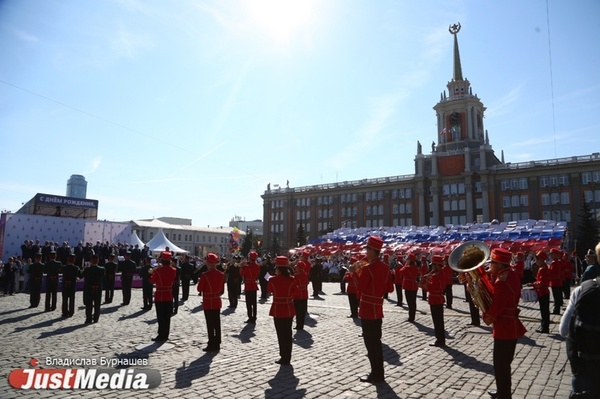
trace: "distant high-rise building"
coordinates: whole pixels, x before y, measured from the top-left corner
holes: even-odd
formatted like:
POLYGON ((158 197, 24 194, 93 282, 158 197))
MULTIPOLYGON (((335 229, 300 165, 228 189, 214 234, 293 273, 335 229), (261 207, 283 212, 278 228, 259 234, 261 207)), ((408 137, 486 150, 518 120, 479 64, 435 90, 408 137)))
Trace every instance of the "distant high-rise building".
POLYGON ((67 182, 66 197, 80 198, 85 199, 87 191, 87 182, 83 176, 73 174, 67 182))

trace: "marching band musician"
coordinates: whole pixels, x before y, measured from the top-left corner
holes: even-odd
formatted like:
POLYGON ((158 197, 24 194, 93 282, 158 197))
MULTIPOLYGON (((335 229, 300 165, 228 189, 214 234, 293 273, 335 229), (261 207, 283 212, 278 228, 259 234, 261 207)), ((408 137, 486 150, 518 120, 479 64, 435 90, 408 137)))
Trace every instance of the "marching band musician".
POLYGON ((220 309, 222 305, 221 300, 221 295, 224 289, 225 278, 224 273, 217 269, 219 262, 219 257, 213 253, 208 253, 205 262, 207 267, 207 271, 201 275, 197 288, 198 292, 203 292, 203 308, 207 325, 208 339, 207 347, 202 350, 206 352, 217 352, 220 350, 221 338, 221 332, 220 309))
POLYGON ((453 284, 454 270, 449 266, 448 261, 448 254, 444 258, 444 263, 442 271, 446 276, 446 284, 444 292, 446 299, 446 309, 452 309, 453 303, 453 284))
POLYGON ((366 251, 366 259, 369 263, 362 268, 358 280, 358 296, 360 301, 359 310, 364 341, 371 367, 371 373, 367 376, 360 377, 360 381, 375 384, 384 382, 383 350, 381 341, 382 333, 383 303, 383 297, 386 292, 393 292, 394 288, 389 266, 379 258, 383 243, 382 239, 376 236, 370 236, 367 242, 366 251))
POLYGON ((350 261, 350 265, 347 272, 345 274, 344 279, 348 284, 346 290, 349 302, 350 312, 349 318, 358 318, 358 308, 359 304, 357 296, 357 280, 356 267, 355 263, 359 260, 355 257, 351 257, 350 261))
POLYGON ((143 305, 142 310, 151 310, 153 303, 153 284, 150 280, 151 274, 150 270, 152 269, 152 258, 150 255, 146 255, 143 260, 144 264, 141 269, 139 274, 142 279, 142 285, 143 305))
MULTIPOLYGON (((429 267, 426 255, 422 255, 420 260, 419 273, 419 278, 420 280, 426 275, 429 273, 429 267)), ((424 288, 422 288, 422 300, 426 301, 427 299, 427 290, 424 288)))
POLYGON ((562 291, 563 281, 562 251, 556 248, 552 248, 550 251, 550 255, 552 259, 552 261, 549 267, 550 275, 550 286, 552 293, 554 305, 553 308, 553 314, 560 315, 560 311, 563 304, 563 295, 562 291))
POLYGON ((513 266, 512 265, 513 270, 517 273, 520 282, 522 283, 524 277, 525 263, 525 257, 524 252, 520 251, 516 253, 516 260, 513 266))
POLYGON ((226 264, 224 272, 227 284, 227 288, 229 304, 229 308, 233 309, 237 308, 240 291, 240 282, 241 280, 239 264, 239 255, 234 255, 231 261, 226 264))
POLYGON ((444 257, 440 255, 433 255, 431 259, 432 271, 423 277, 421 281, 421 287, 426 289, 428 293, 428 301, 432 318, 436 340, 429 346, 446 347, 445 340, 445 330, 443 314, 443 306, 445 302, 444 293, 447 283, 447 277, 442 271, 444 263, 444 257))
POLYGON ((158 335, 151 340, 161 342, 168 340, 170 331, 170 323, 172 310, 173 292, 172 286, 176 275, 176 269, 170 266, 172 254, 165 251, 160 254, 160 262, 161 266, 149 270, 151 283, 156 285, 156 289, 154 295, 154 304, 156 311, 158 326, 158 335))
POLYGON ((402 278, 402 287, 404 290, 409 312, 408 322, 414 322, 416 313, 416 301, 418 286, 417 280, 419 271, 415 262, 417 257, 413 253, 409 253, 405 263, 400 269, 396 271, 402 278))
POLYGON ((308 277, 309 275, 312 267, 309 259, 310 255, 310 251, 303 251, 300 256, 300 260, 298 260, 297 265, 303 268, 308 277))
POLYGON ((305 272, 303 268, 296 263, 294 267, 294 279, 297 286, 296 293, 294 297, 294 304, 296 315, 296 325, 294 329, 299 330, 304 330, 305 319, 307 311, 308 295, 308 287, 309 281, 308 276, 305 272))
MULTIPOLYGON (((393 273, 394 285, 396 290, 397 296, 397 302, 396 306, 402 307, 403 303, 403 296, 402 292, 403 282, 403 274, 399 271, 403 268, 403 264, 400 256, 396 256, 396 265, 393 273)), ((385 262, 385 257, 384 260, 385 262)), ((407 300, 408 302, 408 297, 407 300)))
POLYGON ((240 274, 244 281, 244 289, 248 319, 245 323, 250 323, 255 324, 257 316, 257 296, 258 286, 257 281, 260 271, 260 267, 256 262, 259 253, 252 251, 247 254, 250 260, 247 264, 240 268, 240 274))
POLYGON ((537 294, 541 315, 541 327, 535 331, 539 333, 549 333, 550 317, 549 294, 550 271, 546 262, 548 258, 547 254, 543 251, 539 250, 535 256, 535 262, 537 270, 536 281, 529 285, 534 287, 537 294))
POLYGON ((293 343, 292 332, 292 324, 295 311, 293 300, 297 290, 295 279, 291 274, 288 257, 284 256, 277 256, 275 264, 276 268, 276 275, 270 278, 268 284, 268 291, 273 294, 273 299, 269 314, 273 316, 279 347, 280 359, 274 362, 281 365, 289 365, 291 360, 292 347, 293 343))
POLYGON ((508 399, 512 398, 511 389, 511 363, 514 357, 517 340, 525 334, 526 330, 518 317, 518 304, 520 299, 521 289, 519 277, 511 268, 512 252, 502 248, 492 249, 490 270, 494 288, 492 301, 491 305, 483 315, 484 322, 493 327, 492 333, 494 338, 493 361, 497 391, 487 391, 493 399, 508 399))
POLYGON ((88 267, 84 268, 81 274, 84 280, 83 296, 84 300, 86 317, 85 324, 97 323, 99 321, 102 293, 102 285, 105 274, 105 268, 98 266, 99 258, 97 254, 92 254, 90 257, 90 264, 88 267))

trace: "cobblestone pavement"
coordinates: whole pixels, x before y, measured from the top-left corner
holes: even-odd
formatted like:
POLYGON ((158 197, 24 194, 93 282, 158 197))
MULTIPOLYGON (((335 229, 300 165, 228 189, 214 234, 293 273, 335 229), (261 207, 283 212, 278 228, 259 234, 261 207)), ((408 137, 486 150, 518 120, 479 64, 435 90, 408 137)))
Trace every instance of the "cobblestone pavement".
MULTIPOLYGON (((236 311, 228 309, 227 293, 223 297, 221 351, 215 355, 201 351, 206 344, 206 329, 200 298, 191 286, 192 295, 172 319, 170 340, 162 345, 151 343, 157 329, 155 311, 142 311, 142 289, 134 289, 131 305, 120 307, 121 293, 117 290, 114 303, 103 305, 99 323, 86 325, 83 306, 79 306, 72 318, 61 319, 60 307, 54 312, 43 312, 43 303, 37 308, 28 310, 29 296, 23 293, 0 298, 0 398, 58 397, 117 398, 277 398, 487 398, 487 389, 495 389, 492 361, 492 340, 490 327, 469 327, 468 307, 462 286, 454 286, 454 309, 444 310, 448 347, 444 349, 428 346, 434 339, 429 306, 418 297, 417 323, 407 323, 407 308, 396 306, 396 294, 391 294, 384 306, 383 336, 386 382, 378 385, 359 382, 359 376, 369 373, 369 365, 361 334, 360 321, 349 318, 348 302, 337 283, 325 283, 322 299, 309 299, 306 330, 295 333, 291 367, 273 363, 279 358, 274 323, 268 315, 270 302, 259 304, 257 325, 244 324, 247 317, 243 296, 236 311), (32 358, 40 359, 38 368, 65 368, 46 364, 47 359, 146 359, 148 368, 160 370, 162 381, 157 388, 147 391, 105 389, 101 390, 16 390, 9 385, 8 376, 13 369, 30 368, 29 362, 32 358)), ((552 315, 551 334, 539 334, 534 331, 540 325, 537 303, 521 303, 521 317, 528 330, 526 337, 519 340, 513 365, 513 398, 567 398, 570 388, 570 368, 559 374, 566 362, 564 343, 558 334, 559 316, 552 315)), ((82 293, 77 292, 77 304, 82 305, 82 293)))

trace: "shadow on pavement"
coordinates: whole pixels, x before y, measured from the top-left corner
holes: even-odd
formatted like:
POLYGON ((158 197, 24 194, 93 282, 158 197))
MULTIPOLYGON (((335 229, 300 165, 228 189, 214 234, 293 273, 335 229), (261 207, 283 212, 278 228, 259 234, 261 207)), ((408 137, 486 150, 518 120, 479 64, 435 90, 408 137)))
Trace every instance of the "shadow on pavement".
POLYGON ((401 360, 400 361, 400 356, 398 352, 386 344, 382 342, 382 347, 383 351, 384 359, 388 364, 395 365, 399 366, 403 364, 401 360))
MULTIPOLYGON (((101 314, 107 314, 112 313, 116 311, 121 307, 117 305, 116 306, 106 307, 102 307, 101 310, 101 314)), ((84 308, 85 310, 85 307, 84 308)))
POLYGON ((2 323, 6 323, 6 324, 19 322, 27 319, 31 317, 41 315, 45 313, 41 310, 40 312, 28 314, 25 314, 2 320, 2 323))
POLYGON ((39 323, 28 326, 20 327, 16 327, 14 331, 15 332, 19 332, 27 330, 40 328, 49 327, 53 325, 55 323, 64 319, 62 317, 58 317, 53 319, 44 321, 39 323))
POLYGON ((305 326, 313 327, 317 327, 316 326, 318 322, 316 318, 311 317, 311 314, 307 313, 305 319, 305 326))
POLYGON ((186 366, 186 362, 184 361, 181 367, 177 368, 175 375, 175 388, 181 389, 182 388, 186 388, 191 386, 193 380, 198 379, 208 374, 212 360, 216 353, 212 352, 208 352, 199 358, 195 360, 186 366))
POLYGON ((82 322, 83 323, 59 328, 53 331, 50 331, 42 332, 38 338, 38 339, 42 339, 57 335, 66 334, 85 327, 89 326, 91 324, 85 324, 82 322))
POLYGON ((265 390, 265 399, 285 398, 288 399, 303 398, 306 394, 306 389, 302 389, 298 390, 297 387, 299 383, 299 379, 294 374, 293 366, 288 365, 286 366, 280 366, 276 374, 268 383, 272 387, 265 390))
POLYGON ((493 365, 488 363, 482 362, 471 356, 450 347, 446 347, 442 349, 452 356, 454 362, 459 365, 463 368, 473 369, 490 375, 494 375, 494 370, 493 365))
POLYGON ((0 317, 6 315, 10 314, 15 313, 21 312, 26 310, 30 308, 19 308, 21 309, 16 309, 0 312, 0 317))
POLYGON ((396 398, 400 398, 389 385, 386 381, 382 383, 376 384, 377 397, 380 398, 387 398, 391 399, 396 398))
POLYGON ((242 329, 239 334, 235 334, 231 337, 238 338, 239 338, 242 343, 250 343, 252 338, 257 334, 254 333, 255 329, 255 324, 249 323, 243 328, 242 329))
POLYGON ((128 315, 123 315, 119 317, 118 321, 120 321, 134 318, 138 317, 147 312, 147 310, 143 310, 141 309, 136 312, 128 315))
POLYGON ((312 334, 305 330, 297 330, 294 336, 294 343, 303 348, 306 349, 310 348, 313 345, 314 341, 312 338, 312 334))

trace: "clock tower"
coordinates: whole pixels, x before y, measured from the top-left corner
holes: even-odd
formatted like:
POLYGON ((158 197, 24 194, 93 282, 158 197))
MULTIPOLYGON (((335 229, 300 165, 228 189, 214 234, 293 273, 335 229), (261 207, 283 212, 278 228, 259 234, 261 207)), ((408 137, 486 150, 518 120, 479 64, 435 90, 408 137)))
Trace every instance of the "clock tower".
POLYGON ((457 35, 461 28, 461 24, 457 23, 449 26, 449 31, 453 36, 454 41, 453 56, 453 77, 447 84, 447 89, 440 96, 440 101, 432 108, 436 111, 437 125, 437 140, 432 143, 430 155, 423 154, 421 144, 417 144, 417 154, 415 160, 415 176, 418 182, 418 191, 430 196, 430 200, 421 199, 419 206, 421 210, 420 220, 424 220, 430 224, 437 224, 453 218, 454 201, 458 202, 457 214, 460 214, 463 200, 467 219, 471 221, 477 219, 489 220, 489 202, 493 171, 499 165, 504 164, 495 155, 484 127, 484 113, 486 109, 480 99, 473 92, 469 81, 463 77, 457 35), (484 204, 481 210, 473 212, 475 202, 484 204))

